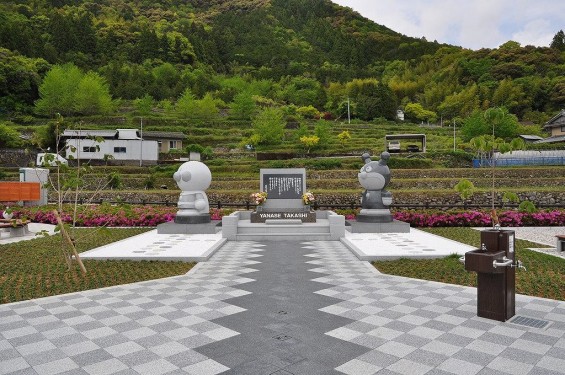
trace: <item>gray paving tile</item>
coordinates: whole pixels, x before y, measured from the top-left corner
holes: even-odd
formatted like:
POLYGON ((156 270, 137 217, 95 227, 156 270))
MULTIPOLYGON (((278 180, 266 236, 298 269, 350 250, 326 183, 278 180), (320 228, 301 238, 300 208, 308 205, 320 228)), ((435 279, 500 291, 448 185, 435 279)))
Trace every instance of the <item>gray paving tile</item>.
POLYGON ((444 362, 437 367, 437 369, 453 374, 466 375, 471 375, 478 374, 482 370, 484 366, 472 363, 462 360, 454 358, 449 358, 444 362))
POLYGON ((83 367, 86 372, 91 375, 112 375, 120 371, 128 369, 128 366, 123 363, 119 360, 115 358, 113 358, 100 362, 94 363, 90 365, 83 367))
POLYGON ((0 368, 0 374, 7 374, 14 373, 18 371, 26 369, 26 371, 29 370, 33 371, 30 369, 30 365, 21 357, 18 357, 9 359, 2 361, 2 365, 0 368))
POLYGON ((69 358, 63 358, 56 360, 52 361, 33 366, 36 372, 41 375, 53 375, 61 373, 67 371, 78 369, 79 367, 74 361, 69 358))
POLYGON ((105 361, 114 358, 112 355, 103 349, 98 349, 96 350, 75 355, 71 357, 74 362, 78 364, 82 369, 88 366, 96 363, 105 361))
POLYGON ((470 350, 472 349, 463 348, 452 356, 452 358, 460 359, 461 360, 479 365, 484 367, 491 363, 496 356, 496 355, 491 354, 480 351, 470 350))
POLYGON ((502 357, 497 357, 486 367, 507 373, 519 375, 524 374, 528 374, 532 370, 534 366, 524 363, 520 361, 517 361, 502 357))
POLYGON ((187 374, 196 375, 214 375, 225 372, 230 369, 217 362, 209 359, 203 361, 184 367, 183 369, 187 374))
POLYGON ((207 262, 188 275, 0 306, 0 373, 23 374, 50 373, 75 374, 200 374, 236 373, 240 370, 286 374, 445 374, 450 373, 461 374, 563 374, 565 366, 565 303, 522 296, 517 297, 517 313, 550 320, 553 324, 543 331, 476 317, 476 290, 468 288, 378 274, 350 254, 340 243, 319 241, 286 246, 282 252, 280 244, 246 242, 229 244, 207 262))

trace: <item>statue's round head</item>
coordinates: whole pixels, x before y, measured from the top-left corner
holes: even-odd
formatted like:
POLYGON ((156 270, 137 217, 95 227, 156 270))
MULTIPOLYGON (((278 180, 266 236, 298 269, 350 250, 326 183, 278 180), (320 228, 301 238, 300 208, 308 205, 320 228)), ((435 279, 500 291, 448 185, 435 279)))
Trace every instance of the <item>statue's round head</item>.
POLYGON ((391 155, 387 152, 383 152, 381 155, 381 160, 377 161, 370 161, 362 167, 358 177, 360 183, 366 190, 382 190, 390 183, 390 170, 386 164, 391 155))
POLYGON ((210 186, 212 178, 210 170, 205 164, 198 161, 190 161, 182 164, 174 174, 173 177, 181 191, 204 191, 210 186))

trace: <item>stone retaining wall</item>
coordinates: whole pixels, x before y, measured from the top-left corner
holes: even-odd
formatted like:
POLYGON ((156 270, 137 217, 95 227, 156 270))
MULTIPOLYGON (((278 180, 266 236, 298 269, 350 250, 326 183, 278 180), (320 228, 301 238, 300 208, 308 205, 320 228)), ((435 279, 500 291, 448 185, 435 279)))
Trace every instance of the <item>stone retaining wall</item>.
MULTIPOLYGON (((399 207, 428 205, 437 206, 443 208, 460 207, 463 203, 458 194, 454 193, 437 194, 429 193, 393 193, 394 204, 399 207)), ((178 191, 163 192, 155 193, 149 192, 145 193, 120 191, 98 193, 92 202, 97 203, 103 201, 114 202, 118 201, 139 203, 143 201, 148 203, 159 202, 167 202, 171 205, 176 205, 179 195, 178 191)), ((537 206, 552 206, 565 207, 565 194, 557 192, 530 192, 528 193, 519 193, 520 200, 529 200, 537 206)), ((327 194, 318 196, 318 204, 323 206, 360 204, 360 194, 327 194)), ((219 202, 226 204, 233 203, 242 204, 250 200, 247 195, 209 192, 208 196, 211 206, 215 206, 219 202)), ((472 205, 478 205, 487 207, 491 205, 491 193, 478 193, 465 203, 472 205)), ((91 194, 83 193, 79 196, 86 202, 91 198, 91 194)), ((497 206, 502 205, 502 194, 497 194, 496 198, 497 206)), ((56 201, 55 193, 50 193, 50 201, 56 201)), ((74 196, 69 195, 67 199, 73 199, 74 196)))
POLYGON ((34 163, 37 157, 37 153, 35 150, 27 154, 25 150, 17 149, 7 149, 3 148, 5 149, 0 149, 0 166, 5 167, 26 167, 30 166, 30 163, 34 163))

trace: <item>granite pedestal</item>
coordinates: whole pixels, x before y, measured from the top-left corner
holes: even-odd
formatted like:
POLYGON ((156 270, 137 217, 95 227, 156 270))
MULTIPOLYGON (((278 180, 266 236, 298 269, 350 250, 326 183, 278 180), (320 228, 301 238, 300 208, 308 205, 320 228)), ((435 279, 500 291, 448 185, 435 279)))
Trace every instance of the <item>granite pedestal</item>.
POLYGON ((410 233, 410 225, 407 223, 395 220, 391 222, 382 223, 372 222, 346 221, 346 230, 352 233, 410 233))
POLYGON ((222 221, 211 221, 207 223, 193 224, 186 224, 171 222, 164 223, 157 226, 157 233, 160 234, 213 234, 217 233, 221 231, 222 221))

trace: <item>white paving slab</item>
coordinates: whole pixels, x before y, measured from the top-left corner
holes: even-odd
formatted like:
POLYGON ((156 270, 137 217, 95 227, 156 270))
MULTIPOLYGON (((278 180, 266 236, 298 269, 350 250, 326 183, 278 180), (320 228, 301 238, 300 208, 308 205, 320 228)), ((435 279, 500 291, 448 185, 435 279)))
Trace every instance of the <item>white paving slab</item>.
POLYGON ((0 229, 0 245, 34 239, 44 234, 49 235, 53 235, 55 232, 55 225, 38 223, 28 223, 28 230, 30 231, 23 236, 19 237, 15 237, 11 236, 8 229, 0 229))
POLYGON ((104 260, 108 259, 119 260, 154 260, 177 261, 205 261, 228 240, 222 238, 221 233, 211 234, 158 234, 156 229, 151 231, 97 248, 80 254, 82 259, 93 259, 104 260))
POLYGON ((346 231, 345 236, 341 238, 341 242, 345 244, 360 260, 389 260, 401 258, 441 258, 453 254, 463 255, 468 251, 477 249, 468 245, 413 228, 411 228, 409 233, 351 233, 346 231))

